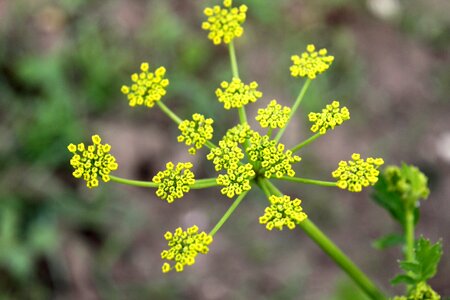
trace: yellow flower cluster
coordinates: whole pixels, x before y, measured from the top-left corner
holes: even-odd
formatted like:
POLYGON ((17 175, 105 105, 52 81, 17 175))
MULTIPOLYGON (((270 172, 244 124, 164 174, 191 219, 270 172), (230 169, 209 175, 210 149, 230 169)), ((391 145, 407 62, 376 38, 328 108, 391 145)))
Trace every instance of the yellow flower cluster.
POLYGON ((291 111, 290 107, 285 106, 283 107, 279 104, 278 104, 276 100, 272 100, 269 104, 265 109, 259 109, 257 115, 255 119, 260 123, 261 127, 265 128, 269 127, 273 129, 280 128, 284 128, 288 122, 291 111))
POLYGON ((333 129, 337 126, 341 125, 345 121, 350 119, 350 115, 349 110, 345 107, 340 108, 340 103, 337 101, 333 101, 332 103, 327 105, 320 113, 316 113, 312 112, 308 114, 309 121, 314 123, 310 130, 313 132, 317 132, 318 130, 320 134, 325 134, 328 129, 333 129))
POLYGON ((251 161, 259 163, 263 170, 265 178, 270 178, 273 176, 279 178, 287 174, 289 176, 294 176, 295 172, 292 168, 292 164, 300 161, 301 159, 299 156, 293 155, 292 151, 288 150, 284 153, 285 147, 282 143, 277 143, 273 140, 270 140, 268 136, 262 136, 255 132, 250 139, 251 145, 247 148, 247 152, 251 161))
POLYGON ((250 102, 255 102, 262 96, 262 92, 255 90, 258 88, 258 84, 256 82, 252 82, 248 85, 244 84, 239 78, 233 78, 230 83, 225 81, 221 82, 221 87, 216 90, 216 95, 219 101, 224 104, 224 108, 228 110, 232 108, 238 108, 242 107, 246 105, 250 102))
POLYGON ((258 219, 261 224, 266 224, 266 228, 269 230, 276 228, 282 231, 283 226, 287 226, 291 230, 295 228, 296 224, 300 223, 308 217, 303 211, 301 204, 301 200, 297 198, 291 201, 290 197, 285 195, 280 197, 273 195, 269 197, 271 205, 265 209, 265 214, 258 219))
POLYGON ((216 171, 232 169, 237 169, 240 160, 244 158, 244 154, 240 147, 239 147, 237 142, 228 139, 224 139, 219 142, 218 147, 213 148, 207 156, 207 160, 212 160, 216 171))
POLYGON ((73 155, 70 162, 74 169, 73 176, 76 178, 83 178, 87 183, 87 187, 90 188, 97 187, 99 183, 98 178, 100 176, 104 182, 108 182, 111 178, 109 176, 110 172, 118 169, 118 165, 116 162, 115 157, 108 153, 110 152, 111 146, 107 144, 101 144, 101 139, 99 135, 93 135, 92 140, 93 144, 86 147, 83 142, 77 145, 70 143, 67 148, 73 155))
POLYGON ((293 55, 291 58, 293 64, 290 68, 291 74, 294 77, 307 77, 310 79, 315 79, 317 74, 320 74, 326 71, 332 63, 335 57, 327 55, 327 49, 322 49, 316 52, 315 45, 309 44, 306 49, 307 51, 302 53, 301 56, 297 55, 293 55))
POLYGON ((207 17, 207 21, 202 23, 202 29, 209 31, 208 37, 216 46, 222 43, 229 44, 234 38, 242 36, 244 30, 241 24, 246 20, 247 5, 242 5, 239 7, 232 7, 232 0, 224 0, 223 3, 224 8, 217 5, 211 8, 205 8, 204 13, 207 17))
POLYGON ((205 119, 203 115, 196 113, 192 115, 192 120, 185 120, 179 124, 179 130, 181 131, 181 135, 178 136, 178 142, 184 142, 188 146, 193 146, 188 150, 190 154, 195 154, 197 150, 201 148, 208 140, 212 139, 213 135, 213 129, 212 125, 214 121, 210 118, 205 119))
POLYGON ((171 161, 166 164, 166 170, 158 172, 152 179, 153 182, 158 184, 158 188, 155 194, 162 199, 167 201, 168 203, 172 203, 175 199, 179 199, 183 197, 184 193, 189 192, 190 188, 195 182, 194 173, 190 170, 193 166, 191 162, 183 163, 179 163, 175 166, 171 161))
POLYGON ((167 70, 163 67, 159 67, 154 73, 149 71, 149 63, 142 63, 140 67, 141 72, 132 74, 131 77, 133 84, 130 86, 122 85, 121 92, 126 95, 129 101, 129 105, 133 107, 137 105, 144 105, 151 108, 166 94, 166 88, 169 84, 169 80, 164 77, 167 70))
POLYGON ((209 252, 208 246, 212 243, 213 237, 204 232, 198 233, 199 228, 197 226, 193 226, 184 231, 180 228, 177 228, 173 234, 171 232, 167 232, 164 236, 168 242, 169 250, 163 250, 161 254, 162 259, 165 259, 169 261, 164 263, 162 267, 162 272, 166 273, 174 269, 178 272, 182 272, 187 264, 189 266, 194 265, 196 256, 200 253, 205 254, 209 252), (175 264, 171 266, 170 261, 174 262, 175 264))
POLYGON ((236 142, 240 144, 242 144, 248 139, 249 139, 254 132, 250 127, 248 124, 238 124, 227 131, 225 136, 224 139, 225 140, 236 142))
POLYGON ((363 187, 368 187, 369 185, 373 185, 378 181, 378 177, 379 173, 378 168, 385 163, 382 158, 374 158, 370 157, 365 160, 360 157, 360 154, 355 153, 351 156, 352 160, 347 162, 345 161, 341 161, 338 168, 334 171, 332 173, 333 178, 338 178, 337 186, 342 189, 346 189, 352 192, 360 192, 363 187))
POLYGON ((224 186, 225 187, 221 189, 221 193, 225 195, 230 198, 240 194, 251 189, 250 180, 254 178, 255 174, 253 167, 249 162, 236 168, 228 168, 226 174, 219 174, 216 180, 217 184, 224 186))

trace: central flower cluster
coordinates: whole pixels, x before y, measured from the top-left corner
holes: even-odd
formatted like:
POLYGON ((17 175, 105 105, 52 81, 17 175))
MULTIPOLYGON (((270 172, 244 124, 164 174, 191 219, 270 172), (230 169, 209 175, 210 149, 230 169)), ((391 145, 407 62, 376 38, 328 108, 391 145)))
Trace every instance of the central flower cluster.
POLYGON ((294 176, 295 172, 292 168, 292 164, 298 162, 302 159, 294 154, 289 150, 285 151, 285 146, 282 144, 270 139, 267 135, 262 136, 257 132, 252 130, 248 124, 234 126, 228 131, 219 143, 218 147, 213 148, 207 156, 207 160, 212 160, 215 166, 216 171, 226 170, 226 174, 219 174, 217 181, 218 184, 223 186, 221 193, 231 198, 251 189, 250 181, 257 175, 267 178, 274 176, 279 178, 285 175, 294 176), (244 161, 245 153, 247 153, 247 162, 244 161))
POLYGON ((185 163, 179 163, 175 166, 171 161, 166 164, 166 170, 160 171, 153 177, 152 181, 158 184, 158 188, 155 194, 162 199, 167 201, 168 203, 172 203, 176 199, 182 198, 185 193, 189 192, 190 188, 195 182, 194 173, 190 170, 193 166, 193 164, 189 162, 185 163))
POLYGON ((266 228, 269 230, 276 228, 282 230, 285 225, 290 229, 294 229, 296 225, 306 219, 307 215, 303 211, 301 204, 301 200, 297 198, 293 200, 287 195, 280 197, 273 195, 269 197, 271 205, 266 208, 263 216, 261 216, 259 220, 261 224, 266 224, 266 228))
POLYGON ((239 78, 233 78, 230 83, 225 81, 221 82, 221 88, 216 89, 216 95, 219 101, 224 104, 224 109, 237 108, 242 107, 251 102, 255 102, 262 96, 262 92, 256 90, 258 86, 257 82, 252 82, 248 85, 243 83, 239 78))

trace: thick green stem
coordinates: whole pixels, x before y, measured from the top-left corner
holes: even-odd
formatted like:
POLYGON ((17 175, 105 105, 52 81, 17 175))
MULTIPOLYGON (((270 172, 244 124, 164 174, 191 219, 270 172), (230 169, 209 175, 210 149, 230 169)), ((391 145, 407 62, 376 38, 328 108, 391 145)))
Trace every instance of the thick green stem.
POLYGON ((111 181, 127 185, 140 187, 144 187, 157 188, 159 184, 149 181, 144 181, 132 180, 114 176, 112 175, 110 175, 110 177, 111 181))
POLYGON ((293 177, 284 176, 279 178, 273 178, 287 181, 296 182, 300 183, 317 185, 322 186, 332 187, 336 187, 338 183, 334 182, 325 181, 310 179, 305 178, 293 177))
POLYGON ((316 133, 316 134, 312 136, 306 140, 298 144, 291 149, 291 150, 293 153, 297 151, 307 145, 311 143, 319 137, 322 135, 320 133, 316 133))
POLYGON ((165 114, 170 118, 178 125, 183 121, 171 110, 161 101, 157 101, 156 103, 165 114))
POLYGON ((406 249, 405 253, 406 261, 414 261, 415 257, 414 252, 414 239, 415 241, 414 232, 414 213, 413 209, 408 209, 406 210, 405 223, 405 231, 406 249))
POLYGON ((209 235, 214 236, 217 232, 228 219, 232 214, 236 208, 237 208, 247 194, 249 192, 247 191, 245 192, 244 192, 237 197, 233 203, 214 227, 209 234, 209 235))
MULTIPOLYGON (((386 299, 382 292, 377 287, 343 252, 309 219, 306 219, 298 224, 303 230, 325 253, 353 279, 353 280, 371 299, 378 300, 386 299)), ((266 185, 272 194, 279 196, 283 195, 269 180, 263 180, 262 183, 266 185)))
POLYGON ((288 121, 285 126, 286 127, 281 128, 279 132, 277 134, 275 138, 275 141, 279 141, 287 127, 289 123, 299 106, 311 82, 311 79, 307 79, 304 84, 291 110, 288 121))

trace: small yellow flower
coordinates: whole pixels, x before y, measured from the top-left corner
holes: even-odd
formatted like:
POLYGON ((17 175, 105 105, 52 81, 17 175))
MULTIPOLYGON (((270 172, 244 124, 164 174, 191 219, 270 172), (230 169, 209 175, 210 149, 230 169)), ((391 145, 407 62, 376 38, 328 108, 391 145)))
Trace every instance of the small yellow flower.
POLYGON ((129 105, 133 107, 137 105, 144 105, 150 108, 166 94, 166 89, 169 84, 169 80, 165 78, 166 69, 164 67, 160 67, 153 72, 149 72, 149 63, 142 63, 140 68, 141 72, 132 74, 131 79, 133 83, 131 86, 122 85, 121 92, 126 95, 129 101, 129 105))
POLYGON ((291 230, 295 228, 297 224, 301 222, 307 218, 307 215, 303 211, 301 204, 301 200, 297 199, 291 200, 290 197, 285 195, 280 197, 273 195, 269 197, 270 206, 265 209, 265 214, 258 219, 261 224, 266 224, 266 228, 269 230, 276 228, 282 231, 283 226, 287 226, 291 230))
POLYGON ((328 129, 333 129, 337 126, 341 125, 345 121, 350 119, 350 115, 349 110, 345 107, 340 108, 340 104, 338 101, 334 101, 330 104, 326 105, 326 108, 322 109, 322 113, 316 113, 312 112, 308 114, 309 121, 314 123, 311 128, 311 132, 315 132, 319 131, 320 134, 325 134, 328 129))
POLYGON ((282 143, 277 143, 273 140, 270 140, 268 136, 262 136, 258 133, 255 132, 250 139, 250 145, 247 150, 250 160, 260 165, 262 169, 261 171, 265 178, 270 178, 273 176, 279 178, 285 175, 294 176, 295 172, 292 168, 292 164, 299 162, 302 159, 298 156, 294 155, 291 150, 285 151, 285 147, 282 143))
POLYGON ((242 36, 244 30, 241 24, 243 24, 246 18, 247 7, 245 4, 238 7, 232 7, 232 0, 223 0, 223 8, 217 5, 211 8, 209 7, 205 8, 204 13, 208 20, 202 23, 202 29, 209 31, 208 37, 216 46, 222 43, 229 44, 234 38, 242 36))
POLYGON ((220 185, 225 186, 225 187, 221 189, 221 193, 225 195, 230 198, 234 197, 235 195, 239 195, 246 191, 248 191, 251 189, 250 180, 256 175, 251 164, 247 163, 236 168, 231 168, 227 169, 227 173, 218 175, 216 182, 220 185))
POLYGON ((276 100, 272 100, 269 104, 265 109, 259 109, 257 115, 255 119, 260 123, 261 127, 265 128, 269 127, 273 129, 280 128, 284 128, 288 122, 291 110, 290 108, 286 106, 282 107, 276 100))
POLYGON ((290 68, 291 74, 294 77, 307 77, 310 79, 315 79, 317 74, 320 74, 326 71, 332 63, 335 57, 327 55, 327 49, 322 49, 316 52, 315 46, 311 44, 307 46, 306 52, 304 52, 300 55, 293 55, 291 58, 293 64, 290 68))
POLYGON ((163 250, 160 257, 169 261, 164 263, 162 267, 162 272, 166 273, 174 269, 178 272, 183 271, 186 265, 190 266, 195 263, 195 259, 198 254, 206 254, 210 251, 208 246, 213 242, 213 237, 204 232, 198 233, 199 228, 195 225, 184 231, 180 227, 176 229, 174 233, 168 232, 164 235, 165 238, 168 242, 169 250, 163 250), (168 262, 174 262, 173 266, 168 262))
POLYGON ((184 142, 188 146, 193 146, 189 150, 189 154, 195 154, 197 150, 201 148, 207 141, 212 139, 213 135, 213 129, 212 125, 214 121, 210 118, 206 119, 203 115, 197 113, 192 115, 192 120, 186 120, 180 123, 178 127, 182 134, 178 136, 178 142, 184 142))
POLYGON ((228 110, 232 108, 239 108, 244 106, 251 102, 255 102, 262 96, 262 92, 255 90, 258 88, 258 84, 256 82, 252 82, 248 85, 244 84, 239 78, 233 78, 230 83, 225 81, 221 83, 221 87, 216 90, 216 95, 219 101, 224 104, 224 108, 228 110))
POLYGON ((190 170, 193 166, 191 162, 183 163, 179 163, 175 166, 171 161, 166 164, 166 170, 158 172, 153 178, 152 181, 159 184, 156 193, 157 196, 171 204, 175 200, 183 197, 185 193, 189 192, 190 188, 195 182, 194 173, 190 170))
POLYGON ((97 187, 99 183, 98 178, 99 176, 104 182, 108 182, 110 179, 109 175, 111 171, 117 170, 118 166, 116 162, 115 157, 108 153, 110 152, 111 146, 107 144, 101 144, 101 139, 99 135, 93 135, 92 140, 93 144, 86 147, 83 142, 77 145, 73 144, 68 145, 68 150, 74 155, 70 161, 70 163, 74 169, 73 176, 77 178, 82 178, 86 181, 89 188, 97 187))
POLYGON ((378 177, 379 173, 378 168, 385 163, 382 158, 374 158, 370 157, 365 160, 360 158, 360 154, 354 153, 352 156, 352 160, 347 162, 345 161, 341 161, 338 168, 332 172, 332 176, 337 179, 337 186, 342 189, 346 189, 352 192, 361 192, 363 187, 367 187, 374 184, 378 181, 378 177))

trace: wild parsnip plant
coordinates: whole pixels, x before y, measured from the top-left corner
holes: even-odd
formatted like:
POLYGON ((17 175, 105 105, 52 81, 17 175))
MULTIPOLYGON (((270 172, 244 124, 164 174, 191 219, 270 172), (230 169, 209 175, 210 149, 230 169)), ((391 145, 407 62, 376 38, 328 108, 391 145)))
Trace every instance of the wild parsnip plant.
MULTIPOLYGON (((198 254, 206 254, 216 234, 254 187, 261 189, 268 198, 268 206, 261 214, 259 222, 269 230, 286 228, 293 231, 298 226, 354 280, 371 299, 386 299, 385 295, 312 221, 301 205, 302 201, 284 194, 275 186, 274 181, 285 181, 344 189, 354 193, 377 183, 380 173, 379 169, 384 163, 382 158, 364 157, 355 152, 349 159, 338 162, 336 170, 330 172, 335 181, 324 181, 296 176, 293 166, 301 161, 298 151, 350 119, 350 111, 334 99, 319 112, 311 112, 308 116, 311 126, 311 136, 289 148, 279 141, 299 107, 311 83, 331 67, 334 57, 325 49, 318 49, 310 43, 303 52, 292 56, 291 77, 303 79, 303 84, 296 99, 291 107, 281 105, 273 99, 267 107, 259 109, 255 118, 262 128, 257 130, 248 126, 246 106, 256 103, 263 95, 258 84, 244 79, 239 76, 234 40, 243 36, 247 10, 247 5, 233 6, 232 0, 224 0, 222 6, 217 5, 204 9, 206 19, 201 25, 214 45, 226 45, 229 51, 232 77, 221 82, 215 92, 218 101, 223 104, 224 109, 237 111, 239 122, 214 144, 214 119, 195 113, 188 119, 179 118, 163 101, 169 83, 164 66, 151 70, 149 63, 142 63, 139 72, 131 75, 131 84, 122 86, 121 90, 128 100, 130 106, 145 106, 149 108, 156 106, 178 125, 180 132, 177 140, 187 146, 189 154, 196 155, 203 148, 209 148, 206 159, 211 161, 218 177, 199 179, 194 175, 192 162, 167 162, 166 169, 158 172, 150 182, 120 178, 110 174, 119 167, 110 152, 111 145, 101 143, 101 138, 97 135, 92 136, 93 145, 71 144, 67 147, 73 156, 70 162, 74 169, 73 177, 85 179, 88 188, 97 187, 100 180, 155 189, 156 196, 170 204, 177 201, 192 189, 220 187, 222 195, 235 200, 210 232, 200 230, 196 225, 185 229, 179 227, 173 232, 167 232, 164 236, 168 243, 168 249, 162 251, 161 256, 164 261, 161 268, 164 273, 174 270, 180 272, 194 264, 198 254)), ((423 190, 417 196, 401 183, 403 172, 388 168, 386 172, 392 175, 387 184, 403 192, 409 200, 401 219, 407 231, 407 262, 400 264, 406 272, 394 281, 409 283, 408 296, 395 299, 438 299, 425 281, 435 274, 435 269, 424 271, 420 268, 431 263, 427 253, 437 253, 436 246, 422 239, 415 247, 411 229, 417 198, 426 194, 423 190), (417 297, 413 295, 432 294, 431 298, 417 297)))

